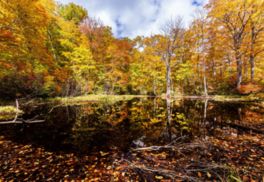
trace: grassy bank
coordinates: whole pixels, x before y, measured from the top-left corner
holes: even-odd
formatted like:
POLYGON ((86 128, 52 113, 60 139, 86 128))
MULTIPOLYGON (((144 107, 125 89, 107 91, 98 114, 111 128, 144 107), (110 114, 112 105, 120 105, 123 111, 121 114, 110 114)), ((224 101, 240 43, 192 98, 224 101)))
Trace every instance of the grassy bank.
MULTIPOLYGON (((142 95, 84 95, 84 96, 62 97, 49 98, 45 99, 36 98, 28 100, 29 99, 17 99, 19 100, 19 104, 24 105, 35 105, 51 103, 67 105, 74 105, 83 104, 87 102, 103 102, 114 103, 120 101, 126 101, 130 100, 134 98, 141 98, 152 97, 154 96, 142 95)), ((200 95, 189 96, 187 95, 174 95, 170 98, 173 100, 186 99, 207 99, 216 101, 227 102, 245 102, 264 101, 264 93, 258 93, 260 94, 242 95, 210 95, 207 97, 200 95)), ((2 106, 14 105, 14 101, 2 101, 0 102, 2 106)), ((164 94, 160 96, 156 96, 156 97, 164 99, 166 98, 164 94)))
POLYGON ((0 106, 0 120, 5 120, 14 119, 15 115, 17 114, 19 115, 23 113, 23 111, 13 106, 0 106))
MULTIPOLYGON (((206 97, 202 95, 174 95, 173 94, 172 99, 197 99, 201 100, 206 99, 217 101, 230 102, 249 102, 260 101, 264 101, 264 93, 257 93, 259 94, 241 95, 209 95, 206 97)), ((163 95, 160 97, 164 99, 166 98, 165 95, 163 95)))
POLYGON ((120 101, 126 101, 130 100, 134 98, 144 97, 148 97, 147 96, 137 95, 84 95, 86 96, 68 97, 58 97, 50 99, 48 99, 49 101, 54 102, 55 102, 68 105, 77 104, 79 103, 80 104, 87 102, 101 102, 101 101, 110 103, 114 103, 120 101))
POLYGON ((218 95, 212 96, 212 99, 216 101, 226 101, 226 102, 230 101, 247 102, 260 101, 264 101, 264 93, 259 93, 259 94, 243 95, 218 95))

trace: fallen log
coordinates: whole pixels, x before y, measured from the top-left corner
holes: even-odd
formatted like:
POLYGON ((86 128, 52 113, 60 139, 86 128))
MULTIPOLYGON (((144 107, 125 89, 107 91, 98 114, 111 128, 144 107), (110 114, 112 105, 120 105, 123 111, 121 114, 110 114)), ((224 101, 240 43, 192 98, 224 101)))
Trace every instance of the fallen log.
POLYGON ((191 143, 179 144, 174 145, 170 144, 162 146, 152 146, 146 147, 132 148, 131 151, 136 151, 134 152, 141 151, 153 151, 164 150, 168 149, 169 150, 173 150, 177 151, 181 153, 182 150, 188 150, 196 148, 205 148, 203 149, 207 148, 208 143, 206 141, 202 141, 200 142, 195 142, 191 143))
POLYGON ((246 131, 250 131, 260 134, 264 134, 264 130, 259 129, 250 127, 249 126, 241 125, 236 123, 230 122, 217 122, 218 125, 227 126, 237 129, 245 130, 246 131))
POLYGON ((35 117, 31 119, 26 120, 22 119, 18 119, 19 113, 19 103, 17 99, 16 100, 16 114, 14 119, 9 121, 0 121, 0 125, 5 124, 24 124, 22 123, 28 124, 37 123, 41 123, 45 121, 46 120, 35 120, 34 121, 35 117))
POLYGON ((2 121, 1 120, 0 125, 7 124, 24 124, 22 123, 26 124, 41 123, 46 121, 44 120, 20 120, 12 121, 14 120, 10 121, 2 121))
POLYGON ((129 164, 127 167, 133 170, 140 170, 142 172, 155 174, 159 174, 165 177, 169 178, 173 181, 178 178, 179 179, 183 180, 185 179, 189 179, 189 181, 197 181, 192 179, 194 178, 188 176, 182 175, 177 175, 176 171, 160 168, 153 168, 143 165, 139 165, 134 163, 127 160, 123 160, 129 164))

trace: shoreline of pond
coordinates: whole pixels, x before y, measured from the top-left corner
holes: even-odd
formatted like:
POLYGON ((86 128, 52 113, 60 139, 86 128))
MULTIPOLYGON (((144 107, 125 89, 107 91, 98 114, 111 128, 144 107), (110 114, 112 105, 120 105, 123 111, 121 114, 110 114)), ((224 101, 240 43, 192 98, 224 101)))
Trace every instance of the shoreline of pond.
MULTIPOLYGON (((104 101, 113 102, 125 100, 130 100, 134 98, 159 98, 166 99, 166 98, 165 94, 159 95, 118 95, 98 94, 88 94, 90 95, 72 96, 60 97, 38 98, 39 97, 33 98, 17 98, 20 102, 28 104, 33 103, 50 102, 69 103, 78 102, 99 101, 104 101)), ((200 95, 173 95, 169 98, 172 100, 185 99, 194 99, 207 100, 205 99, 216 101, 237 102, 235 101, 248 102, 259 102, 264 101, 264 93, 258 93, 260 94, 242 95, 210 95, 206 96, 200 95)), ((15 100, 1 98, 0 101, 0 106, 14 103, 15 100)))

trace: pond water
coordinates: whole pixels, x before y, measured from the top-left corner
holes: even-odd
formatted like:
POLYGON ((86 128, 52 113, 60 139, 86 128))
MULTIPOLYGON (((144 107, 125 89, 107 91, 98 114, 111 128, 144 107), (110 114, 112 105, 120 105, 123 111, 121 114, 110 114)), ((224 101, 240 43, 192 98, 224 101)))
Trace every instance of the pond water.
MULTIPOLYGON (((36 116, 46 121, 42 123, 30 124, 2 125, 0 133, 9 137, 18 142, 40 145, 51 150, 72 150, 76 152, 88 152, 95 147, 109 148, 116 147, 125 151, 134 146, 160 145, 174 137, 178 137, 186 134, 190 139, 194 137, 204 137, 208 135, 212 135, 223 134, 219 131, 225 129, 227 123, 241 123, 241 125, 250 125, 259 130, 263 129, 264 120, 263 109, 258 106, 254 103, 242 103, 220 102, 197 100, 180 100, 172 101, 171 106, 171 122, 168 126, 167 119, 166 103, 164 100, 155 98, 142 98, 128 101, 121 101, 110 104, 102 102, 90 102, 80 105, 67 106, 43 105, 33 108, 24 108, 25 114, 21 117, 28 119, 36 116)), ((239 135, 240 132, 244 132, 243 128, 235 127, 236 131, 232 129, 232 133, 225 133, 226 135, 231 134, 239 135)))
MULTIPOLYGON (((262 103, 238 102, 217 102, 210 100, 193 100, 187 99, 170 101, 170 113, 167 112, 167 108, 166 101, 160 98, 136 98, 128 101, 121 101, 109 103, 105 102, 87 102, 76 105, 70 105, 42 104, 38 106, 31 107, 21 106, 25 113, 21 117, 26 120, 32 118, 42 119, 46 121, 41 123, 0 125, 0 135, 2 139, 13 143, 7 146, 17 145, 21 147, 28 146, 57 154, 55 155, 70 154, 76 156, 103 156, 110 151, 115 151, 123 157, 129 153, 130 149, 151 146, 164 146, 176 139, 182 138, 184 142, 190 142, 198 138, 205 140, 211 137, 219 138, 238 137, 247 133, 251 135, 262 135, 264 132, 264 109, 262 103)), ((1 175, 9 179, 12 173, 2 171, 1 175)), ((7 158, 8 149, 4 149, 0 155, 7 158)), ((260 149, 263 150, 263 146, 259 145, 260 149)), ((21 179, 30 179, 25 176, 21 179)), ((74 174, 81 179, 80 175, 74 174)), ((260 156, 264 151, 260 151, 260 156)), ((10 164, 6 164, 6 168, 10 164)))

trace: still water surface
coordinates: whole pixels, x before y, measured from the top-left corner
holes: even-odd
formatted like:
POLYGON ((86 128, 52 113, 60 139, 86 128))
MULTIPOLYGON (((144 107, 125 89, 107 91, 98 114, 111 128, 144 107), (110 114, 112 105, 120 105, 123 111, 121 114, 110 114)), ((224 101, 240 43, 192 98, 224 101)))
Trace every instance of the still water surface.
POLYGON ((51 151, 72 152, 80 154, 88 154, 92 151, 107 150, 116 149, 125 153, 131 148, 148 146, 153 145, 163 145, 178 137, 185 136, 186 140, 192 140, 196 138, 205 138, 209 136, 237 136, 244 132, 255 132, 259 133, 263 132, 264 120, 264 110, 260 103, 234 102, 218 102, 207 100, 177 100, 171 101, 171 120, 168 124, 168 114, 165 100, 158 98, 137 98, 127 101, 119 101, 114 103, 100 102, 89 102, 79 105, 73 105, 69 106, 52 104, 43 104, 36 107, 24 107, 25 114, 21 117, 27 119, 35 117, 46 120, 44 123, 0 125, 0 134, 17 143, 26 144, 43 147, 47 150, 51 151), (253 131, 247 129, 253 127, 253 131))

